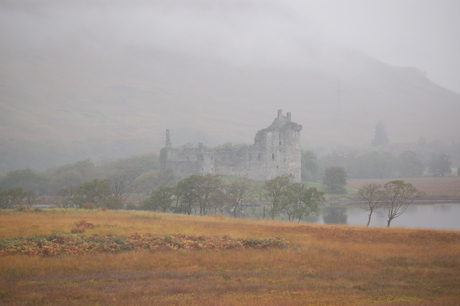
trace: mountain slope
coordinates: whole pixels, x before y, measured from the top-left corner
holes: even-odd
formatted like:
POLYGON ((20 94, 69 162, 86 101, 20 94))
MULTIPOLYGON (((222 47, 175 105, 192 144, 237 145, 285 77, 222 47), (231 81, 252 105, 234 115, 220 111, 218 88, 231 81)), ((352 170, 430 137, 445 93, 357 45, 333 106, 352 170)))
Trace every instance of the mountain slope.
MULTIPOLYGON (((255 133, 271 123, 278 109, 291 112, 293 121, 303 125, 302 140, 304 148, 314 148, 318 146, 357 145, 369 144, 374 135, 374 127, 379 120, 384 121, 391 142, 416 141, 421 135, 429 140, 459 141, 460 96, 433 83, 421 72, 415 68, 392 67, 360 53, 348 51, 337 51, 334 68, 314 69, 269 67, 236 64, 165 50, 128 47, 107 48, 100 52, 70 45, 56 49, 51 48, 36 52, 10 53, 6 47, 1 48, 0 117, 1 138, 27 139, 37 141, 50 139, 63 142, 82 141, 94 139, 107 145, 126 140, 148 142, 141 146, 158 152, 164 143, 164 130, 170 128, 173 145, 202 142, 211 145, 233 142, 252 143, 255 133)), ((115 152, 103 156, 121 156, 115 152)), ((141 153, 127 150, 126 154, 141 153)), ((94 158, 90 150, 85 153, 94 158)))

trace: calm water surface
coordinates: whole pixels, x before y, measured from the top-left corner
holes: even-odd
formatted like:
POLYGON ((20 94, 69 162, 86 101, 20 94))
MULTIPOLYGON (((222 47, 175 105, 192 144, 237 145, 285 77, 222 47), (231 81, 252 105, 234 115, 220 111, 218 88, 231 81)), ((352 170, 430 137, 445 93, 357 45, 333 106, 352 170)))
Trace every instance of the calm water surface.
MULTIPOLYGON (((411 204, 404 214, 392 221, 391 227, 424 228, 439 229, 451 229, 460 230, 460 203, 438 203, 434 204, 411 204)), ((327 207, 322 210, 321 215, 314 220, 311 220, 322 224, 327 223, 337 223, 353 225, 366 225, 368 218, 368 213, 361 208, 351 207, 327 207)), ((370 226, 386 227, 387 218, 385 215, 373 213, 370 226)))

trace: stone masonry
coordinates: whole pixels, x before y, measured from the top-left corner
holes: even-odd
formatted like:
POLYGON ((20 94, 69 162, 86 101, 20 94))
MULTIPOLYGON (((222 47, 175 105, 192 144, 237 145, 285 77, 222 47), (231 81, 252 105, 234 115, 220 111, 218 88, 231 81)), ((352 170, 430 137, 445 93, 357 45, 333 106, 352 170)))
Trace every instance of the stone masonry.
POLYGON ((291 121, 291 113, 282 114, 282 110, 278 110, 278 115, 270 126, 257 132, 252 145, 234 146, 224 146, 213 148, 207 148, 201 143, 196 147, 173 148, 171 144, 169 130, 166 130, 166 146, 160 150, 160 161, 162 169, 170 168, 177 177, 185 178, 195 174, 207 174, 207 173, 239 177, 260 181, 269 180, 284 174, 292 174, 295 181, 301 181, 300 133, 302 126, 291 121))

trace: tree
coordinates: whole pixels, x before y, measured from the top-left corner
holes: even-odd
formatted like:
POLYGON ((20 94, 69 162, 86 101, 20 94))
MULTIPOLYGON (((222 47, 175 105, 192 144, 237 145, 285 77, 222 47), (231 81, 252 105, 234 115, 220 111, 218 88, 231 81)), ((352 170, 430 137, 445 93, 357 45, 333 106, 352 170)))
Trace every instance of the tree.
POLYGON ((23 188, 23 190, 27 190, 32 191, 37 194, 46 194, 48 187, 49 181, 47 177, 43 174, 30 169, 18 169, 20 170, 9 171, 5 177, 0 181, 0 186, 5 189, 14 188, 23 188))
POLYGON ((73 195, 74 195, 76 187, 70 186, 69 187, 60 189, 57 193, 56 195, 58 196, 59 200, 59 205, 64 208, 68 208, 72 206, 74 206, 76 207, 74 202, 72 200, 73 195))
POLYGON ((302 181, 314 181, 316 180, 318 168, 317 157, 312 151, 302 151, 301 154, 301 175, 302 181))
POLYGON ((405 151, 405 152, 399 155, 398 160, 399 171, 402 177, 408 177, 406 178, 417 177, 421 177, 425 168, 422 162, 421 161, 417 159, 417 156, 415 152, 409 151, 405 151))
POLYGON ((223 184, 221 180, 219 175, 211 174, 204 175, 199 175, 199 179, 197 181, 197 191, 199 195, 198 199, 199 205, 199 211, 200 215, 205 215, 212 211, 216 212, 219 205, 217 204, 223 204, 223 184))
POLYGON ((141 208, 147 210, 159 211, 166 212, 170 210, 174 199, 174 188, 169 186, 162 186, 152 192, 149 198, 143 202, 141 208))
POLYGON ((325 202, 324 192, 319 191, 314 187, 309 187, 301 195, 299 208, 296 214, 299 223, 301 219, 310 215, 313 213, 318 214, 320 205, 325 202))
POLYGON ((230 183, 225 187, 227 195, 231 205, 231 211, 233 211, 233 215, 235 218, 239 216, 244 200, 251 188, 249 180, 245 179, 238 178, 230 183))
POLYGON ((177 213, 182 213, 191 214, 195 206, 198 201, 199 196, 198 187, 198 180, 200 180, 200 175, 193 175, 185 179, 180 180, 175 187, 174 192, 176 199, 176 205, 173 211, 177 213))
POLYGON ((365 210, 369 211, 367 226, 369 226, 373 212, 380 208, 383 205, 385 197, 385 193, 380 184, 369 183, 362 186, 358 193, 361 199, 365 204, 365 210))
POLYGON ((271 211, 271 215, 273 221, 275 217, 282 209, 283 201, 285 201, 285 197, 287 196, 287 192, 293 178, 292 174, 279 176, 273 179, 269 180, 265 182, 265 188, 267 195, 270 200, 272 204, 271 211))
POLYGON ((451 173, 451 164, 452 164, 450 156, 445 154, 438 154, 440 155, 433 154, 430 159, 429 163, 428 164, 428 170, 433 176, 437 177, 446 175, 451 173))
POLYGON ((332 193, 342 193, 344 192, 344 188, 347 184, 347 173, 344 167, 339 167, 333 166, 325 169, 324 177, 323 180, 323 184, 325 185, 329 188, 332 193))
POLYGON ((84 203, 93 203, 97 207, 102 207, 105 203, 107 206, 107 201, 112 192, 109 186, 108 180, 98 179, 93 179, 92 181, 84 182, 77 186, 73 195, 70 200, 78 207, 82 208, 84 203))
POLYGON ((375 135, 373 140, 372 141, 372 145, 375 146, 384 146, 389 144, 389 141, 385 127, 382 121, 379 121, 375 128, 375 135))
POLYGON ((384 203, 382 207, 386 214, 388 218, 387 223, 387 227, 390 227, 391 221, 396 218, 400 216, 407 210, 408 206, 414 202, 414 201, 423 197, 423 193, 417 190, 413 185, 402 180, 394 180, 387 183, 383 186, 385 194, 385 199, 384 203))
POLYGON ((307 187, 304 183, 290 183, 287 187, 285 191, 285 195, 282 199, 281 208, 284 213, 288 215, 289 221, 294 221, 301 213, 303 205, 301 204, 301 200, 303 195, 306 191, 307 187))
POLYGON ((0 208, 3 209, 9 209, 13 208, 18 205, 20 205, 25 196, 22 188, 18 187, 19 188, 14 188, 4 189, 0 188, 0 208))
POLYGON ((457 175, 460 176, 460 167, 458 167, 457 170, 457 175))

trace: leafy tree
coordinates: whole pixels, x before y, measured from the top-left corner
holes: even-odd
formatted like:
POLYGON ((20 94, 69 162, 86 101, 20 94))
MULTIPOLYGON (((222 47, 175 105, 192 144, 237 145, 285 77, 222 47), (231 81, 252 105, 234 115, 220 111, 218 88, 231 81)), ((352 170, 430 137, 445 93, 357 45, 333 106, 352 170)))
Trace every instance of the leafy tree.
POLYGON ((284 201, 286 201, 287 192, 293 179, 293 175, 289 175, 285 174, 286 175, 279 176, 273 179, 269 180, 265 182, 265 189, 270 200, 272 204, 271 211, 271 216, 273 221, 277 214, 281 212, 284 201))
POLYGON ((151 170, 141 174, 134 181, 134 188, 135 192, 148 193, 160 186, 165 186, 171 184, 174 180, 174 176, 170 168, 165 170, 151 170))
POLYGON ((240 178, 234 180, 225 186, 227 196, 229 201, 231 205, 231 210, 235 218, 239 216, 245 198, 248 194, 251 189, 251 186, 249 180, 240 178))
POLYGON ((451 156, 444 154, 438 154, 440 155, 433 154, 430 159, 429 163, 428 164, 428 170, 433 176, 437 177, 446 175, 451 173, 451 156))
POLYGON ((382 121, 379 121, 375 128, 375 135, 373 140, 372 141, 372 145, 375 146, 384 146, 389 144, 389 141, 385 127, 382 121))
POLYGON ((199 211, 200 215, 205 215, 212 210, 216 213, 217 204, 223 204, 223 184, 221 180, 219 175, 211 174, 207 174, 205 175, 199 175, 199 179, 197 181, 197 189, 199 196, 198 200, 199 204, 199 211))
POLYGON ((66 188, 63 188, 57 192, 56 196, 57 195, 59 199, 59 205, 64 208, 68 208, 73 206, 76 207, 74 202, 72 202, 72 198, 75 192, 76 187, 70 186, 66 188))
POLYGON ((408 177, 406 178, 417 177, 421 177, 425 168, 423 164, 420 160, 417 159, 417 156, 415 152, 409 151, 405 151, 405 152, 399 155, 398 161, 399 167, 399 171, 402 177, 408 177))
POLYGON ((344 190, 344 186, 346 186, 347 182, 347 173, 344 167, 339 167, 333 166, 325 169, 324 177, 323 180, 323 184, 327 186, 332 193, 343 193, 345 189, 344 190))
POLYGON ((302 151, 301 154, 301 175, 302 181, 316 181, 318 168, 317 157, 312 151, 302 151))
POLYGON ((385 199, 385 193, 380 184, 369 183, 362 186, 358 193, 361 199, 365 204, 365 210, 369 211, 367 226, 369 226, 373 212, 380 208, 383 204, 385 199))
POLYGON ((174 200, 174 188, 169 186, 162 186, 152 192, 149 198, 143 202, 141 208, 145 210, 149 210, 166 212, 171 210, 172 204, 174 200))
POLYGON ((48 187, 49 181, 47 177, 43 174, 30 169, 21 169, 17 170, 9 171, 5 177, 0 181, 0 186, 5 189, 14 188, 21 188, 32 191, 38 194, 46 194, 48 187))
POLYGON ((198 202, 199 197, 200 195, 198 189, 198 182, 200 179, 200 175, 193 175, 189 177, 181 180, 180 180, 175 187, 174 192, 176 199, 176 205, 173 212, 180 213, 185 213, 190 215, 198 202))
POLYGON ((457 170, 457 175, 460 176, 460 167, 458 167, 457 170))
POLYGON ((290 183, 285 191, 285 195, 282 199, 281 209, 288 217, 289 221, 292 221, 300 215, 302 205, 301 204, 301 199, 303 195, 307 188, 306 184, 300 183, 290 183))
POLYGON ((347 219, 348 217, 346 213, 346 207, 336 206, 332 206, 327 208, 326 213, 323 217, 324 223, 327 224, 347 224, 347 219))
POLYGON ((5 189, 0 188, 0 208, 3 209, 9 209, 13 208, 18 205, 20 205, 25 196, 22 188, 18 187, 17 188, 13 188, 5 189))
POLYGON ((288 215, 289 220, 293 221, 297 219, 299 223, 303 218, 308 216, 313 213, 317 214, 319 211, 319 207, 325 200, 324 196, 324 192, 317 191, 317 188, 311 187, 307 187, 307 185, 300 183, 291 183, 287 191, 285 211, 288 215))
POLYGON ((97 207, 102 207, 104 204, 107 205, 107 201, 112 194, 109 184, 108 180, 98 179, 94 179, 91 181, 85 182, 77 186, 73 195, 70 200, 78 207, 82 208, 84 203, 93 203, 97 207))
POLYGON ((25 191, 27 192, 23 192, 23 197, 25 201, 25 203, 28 207, 32 207, 34 205, 37 200, 38 196, 32 191, 25 191))
POLYGON ((396 218, 400 216, 407 210, 408 206, 414 202, 414 201, 423 197, 423 193, 417 190, 413 185, 402 180, 394 180, 387 183, 383 186, 385 194, 385 201, 382 207, 386 214, 388 218, 387 223, 387 227, 390 227, 391 221, 396 218))

